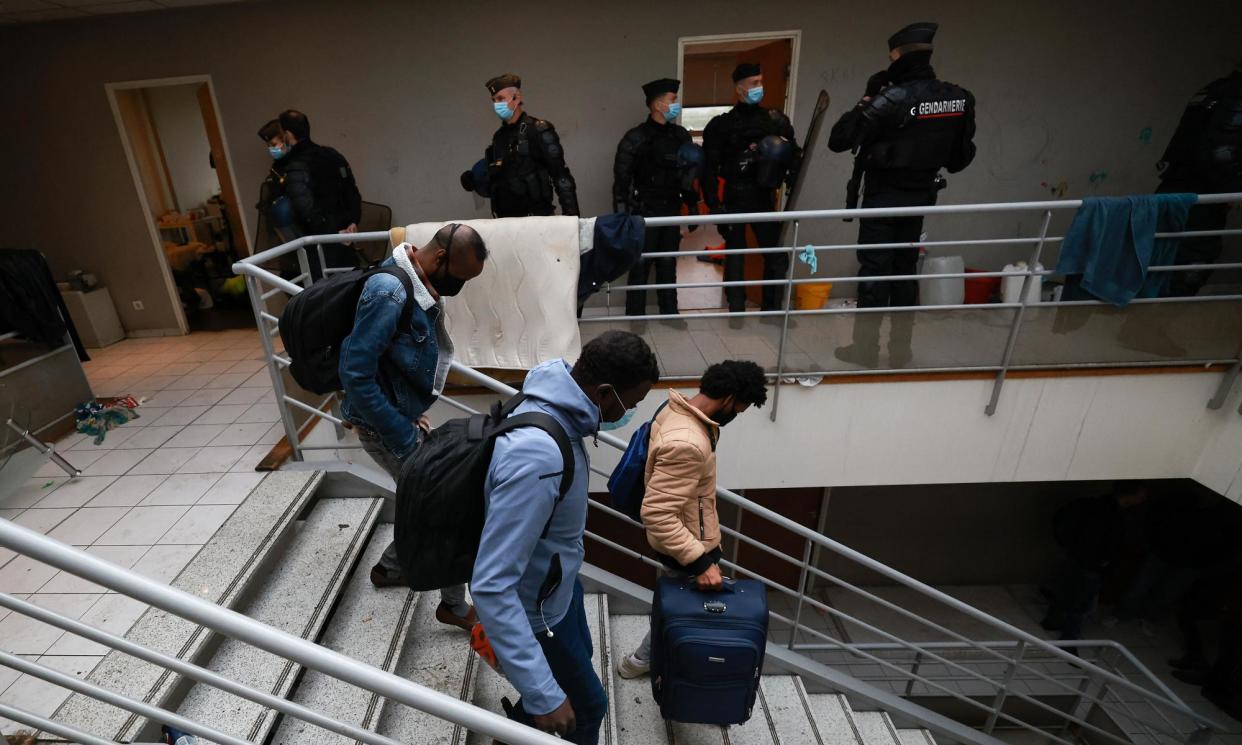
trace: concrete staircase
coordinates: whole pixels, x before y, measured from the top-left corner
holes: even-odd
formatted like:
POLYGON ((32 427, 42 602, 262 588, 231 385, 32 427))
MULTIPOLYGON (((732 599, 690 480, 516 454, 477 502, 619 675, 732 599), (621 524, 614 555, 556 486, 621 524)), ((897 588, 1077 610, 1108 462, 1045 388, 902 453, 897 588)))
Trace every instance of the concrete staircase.
MULTIPOLYGON (((418 593, 400 588, 376 589, 369 583, 369 570, 392 537, 392 525, 378 523, 383 502, 379 497, 313 498, 319 476, 272 474, 252 492, 235 523, 228 524, 173 584, 184 587, 225 588, 220 600, 249 616, 499 714, 501 696, 518 699, 510 684, 474 655, 463 632, 434 621, 438 593, 418 593)), ((808 693, 800 677, 765 675, 751 720, 741 726, 723 727, 665 722, 659 715, 646 678, 625 681, 615 673, 616 662, 635 648, 648 626, 647 616, 611 614, 607 595, 588 594, 585 605, 594 645, 594 661, 611 703, 600 741, 606 745, 793 745, 933 745, 927 731, 899 729, 883 711, 855 711, 842 695, 808 693)), ((406 744, 491 745, 489 738, 351 686, 152 609, 128 636, 159 640, 159 646, 235 680, 406 744)), ((275 745, 349 745, 351 740, 114 652, 91 678, 251 742, 275 745)), ((158 725, 81 696, 73 696, 54 717, 111 740, 135 743, 157 739, 158 725)))

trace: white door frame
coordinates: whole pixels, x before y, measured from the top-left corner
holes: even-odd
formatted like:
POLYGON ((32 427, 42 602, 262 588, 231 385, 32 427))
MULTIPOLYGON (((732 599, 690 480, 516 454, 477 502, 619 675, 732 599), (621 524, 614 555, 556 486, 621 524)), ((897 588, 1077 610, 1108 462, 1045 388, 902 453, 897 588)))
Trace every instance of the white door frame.
MULTIPOLYGON (((142 179, 116 97, 116 91, 206 83, 219 127, 219 133, 224 150, 223 156, 228 160, 229 149, 221 112, 210 74, 202 74, 175 77, 108 83, 104 86, 130 170, 147 231, 162 272, 166 290, 173 306, 180 334, 189 333, 189 326, 162 246, 162 242, 151 213, 142 179)), ((237 187, 235 171, 229 159, 229 175, 234 194, 241 194, 237 187)), ((253 244, 246 223, 243 218, 240 225, 248 246, 253 244)))
POLYGON ((677 79, 683 79, 684 58, 687 46, 704 43, 752 40, 768 40, 791 39, 790 79, 786 97, 785 112, 792 122, 794 115, 794 103, 796 99, 799 60, 800 56, 801 30, 785 30, 787 31, 757 32, 682 37, 678 38, 677 79))

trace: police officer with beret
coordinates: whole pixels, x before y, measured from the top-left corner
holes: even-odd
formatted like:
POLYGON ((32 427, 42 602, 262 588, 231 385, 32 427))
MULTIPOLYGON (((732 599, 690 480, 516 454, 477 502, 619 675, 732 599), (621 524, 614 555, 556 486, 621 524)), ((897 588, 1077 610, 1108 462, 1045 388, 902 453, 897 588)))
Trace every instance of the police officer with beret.
POLYGON ((469 171, 462 175, 463 188, 489 194, 493 213, 496 217, 515 217, 533 215, 550 215, 554 214, 553 197, 554 190, 563 215, 579 215, 575 181, 566 164, 563 148, 552 123, 532 116, 524 111, 520 77, 512 74, 503 74, 487 81, 486 86, 491 96, 493 110, 502 122, 486 152, 487 184, 478 184, 469 171))
MULTIPOLYGON (((763 76, 759 64, 743 63, 736 67, 732 75, 739 102, 726 113, 713 117, 704 130, 705 171, 703 181, 704 199, 713 212, 742 213, 775 211, 776 189, 783 183, 794 184, 801 164, 801 154, 790 120, 783 112, 763 106, 763 76), (723 205, 718 198, 717 176, 725 180, 723 205)), ((735 253, 736 249, 746 248, 746 223, 720 226, 726 240, 724 281, 742 281, 744 277, 744 255, 735 253)), ((763 254, 763 279, 785 279, 788 269, 788 254, 782 253, 763 254)), ((781 226, 779 222, 750 223, 759 247, 775 247, 779 242, 781 226)), ((772 284, 762 288, 762 310, 783 309, 785 288, 772 284)), ((745 311, 746 287, 727 287, 725 292, 730 312, 745 311)))
MULTIPOLYGON (((903 28, 888 39, 890 67, 870 77, 864 97, 833 126, 828 145, 833 152, 855 151, 857 172, 863 176, 863 208, 933 205, 944 180, 939 174, 941 167, 954 174, 968 166, 975 156, 975 99, 967 90, 937 79, 930 62, 937 23, 919 22, 903 28)), ((922 231, 922 216, 860 219, 858 244, 918 242, 922 231)), ((916 274, 918 248, 859 250, 860 277, 916 274)), ((912 306, 917 304, 917 283, 913 281, 863 281, 858 286, 859 308, 912 306)), ((880 314, 856 314, 853 344, 835 351, 838 359, 870 367, 877 366, 880 314)), ((897 368, 909 363, 913 319, 910 312, 893 313, 889 352, 890 363, 897 368)))
MULTIPOLYGON (((615 211, 641 215, 645 217, 678 215, 683 203, 693 210, 699 202, 695 182, 697 167, 692 158, 687 158, 687 149, 696 148, 687 129, 675 123, 681 111, 678 95, 680 80, 661 78, 642 86, 649 114, 644 122, 626 132, 618 146, 614 163, 613 195, 615 211)), ((676 282, 676 258, 638 260, 629 273, 628 284, 635 285, 646 283, 654 265, 656 284, 672 284, 676 282)), ((644 252, 676 252, 680 242, 680 229, 676 226, 646 228, 644 252)), ((678 314, 677 293, 675 287, 656 291, 660 315, 678 314)), ((646 290, 630 290, 626 296, 626 315, 643 315, 646 309, 646 290)))

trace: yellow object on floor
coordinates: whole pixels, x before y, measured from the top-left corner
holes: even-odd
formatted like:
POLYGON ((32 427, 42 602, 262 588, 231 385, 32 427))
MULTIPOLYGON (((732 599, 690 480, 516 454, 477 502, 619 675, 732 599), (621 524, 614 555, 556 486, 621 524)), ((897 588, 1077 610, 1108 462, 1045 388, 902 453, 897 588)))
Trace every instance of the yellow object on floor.
POLYGON ((817 310, 823 307, 830 295, 832 283, 817 283, 810 284, 795 285, 796 301, 796 310, 817 310))

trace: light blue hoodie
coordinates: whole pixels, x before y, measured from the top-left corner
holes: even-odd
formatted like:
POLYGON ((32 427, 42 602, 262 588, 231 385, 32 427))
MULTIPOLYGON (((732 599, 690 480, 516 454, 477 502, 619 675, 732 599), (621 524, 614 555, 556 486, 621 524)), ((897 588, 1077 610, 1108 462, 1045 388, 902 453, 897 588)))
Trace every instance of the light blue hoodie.
POLYGON ((533 715, 549 714, 567 698, 555 680, 535 635, 546 633, 566 616, 584 554, 583 534, 586 523, 589 461, 582 439, 598 431, 600 411, 571 377, 569 364, 560 359, 541 364, 529 372, 522 389, 528 398, 514 412, 540 411, 551 415, 562 425, 571 442, 575 460, 574 483, 553 513, 560 489, 559 473, 564 469, 560 452, 550 435, 534 427, 521 428, 497 439, 485 486, 486 517, 471 583, 471 594, 491 644, 506 675, 522 697, 524 710, 533 715), (562 577, 558 588, 540 604, 539 595, 555 556, 559 556, 562 577), (552 518, 546 538, 540 538, 551 514, 552 518))

